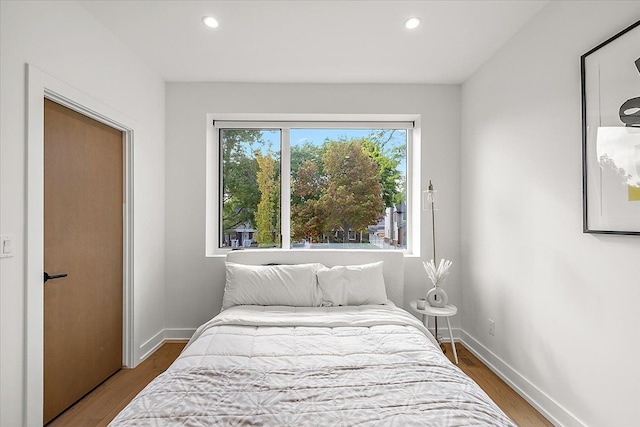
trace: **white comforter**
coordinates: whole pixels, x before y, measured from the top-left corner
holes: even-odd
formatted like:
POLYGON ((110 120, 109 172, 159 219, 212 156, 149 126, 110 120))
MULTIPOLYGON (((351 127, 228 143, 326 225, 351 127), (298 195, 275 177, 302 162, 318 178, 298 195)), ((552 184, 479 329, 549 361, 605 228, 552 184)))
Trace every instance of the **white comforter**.
POLYGON ((170 368, 146 387, 112 422, 112 426, 172 425, 189 426, 233 425, 254 426, 364 426, 383 425, 406 426, 510 426, 514 425, 473 381, 445 358, 429 333, 419 321, 403 310, 392 306, 376 306, 313 308, 238 306, 226 310, 199 328, 183 352, 170 368))

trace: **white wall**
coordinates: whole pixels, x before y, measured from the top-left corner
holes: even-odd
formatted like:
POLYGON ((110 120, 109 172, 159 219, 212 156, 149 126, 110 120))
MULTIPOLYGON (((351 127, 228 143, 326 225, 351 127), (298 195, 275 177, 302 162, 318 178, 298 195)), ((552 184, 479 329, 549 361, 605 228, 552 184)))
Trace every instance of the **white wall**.
POLYGON ((2 89, 0 105, 0 165, 1 169, 0 224, 1 233, 14 235, 15 257, 0 260, 0 375, 0 426, 18 426, 23 424, 24 393, 25 251, 25 147, 26 133, 25 94, 26 90, 25 63, 30 63, 45 72, 130 118, 135 122, 134 158, 135 226, 134 243, 135 335, 136 359, 141 356, 140 346, 164 327, 164 176, 164 82, 137 59, 113 36, 79 6, 73 2, 0 2, 0 85, 2 89))
MULTIPOLYGON (((265 84, 168 83, 166 89, 167 110, 166 147, 166 247, 167 325, 177 329, 176 335, 185 334, 219 312, 224 284, 224 257, 205 258, 205 161, 207 113, 219 113, 422 114, 422 149, 423 189, 430 178, 439 190, 438 256, 453 259, 454 267, 459 264, 459 177, 460 87, 455 85, 335 85, 265 84)), ((431 253, 428 244, 431 234, 425 230, 422 250, 423 258, 407 257, 405 269, 405 301, 425 295, 428 280, 420 262, 431 253)), ((460 304, 460 268, 453 270, 445 285, 452 303, 460 304)), ((458 316, 452 319, 453 327, 459 327, 460 320, 458 316)), ((427 227, 429 216, 423 214, 422 226, 427 227)))
POLYGON ((543 403, 558 422, 566 425, 615 426, 637 425, 639 366, 636 362, 640 349, 638 338, 640 287, 640 238, 582 234, 580 55, 640 18, 640 2, 552 2, 462 86, 462 252, 465 263, 463 284, 463 328, 472 343, 528 393, 543 403), (496 321, 495 336, 488 335, 488 317, 496 321))

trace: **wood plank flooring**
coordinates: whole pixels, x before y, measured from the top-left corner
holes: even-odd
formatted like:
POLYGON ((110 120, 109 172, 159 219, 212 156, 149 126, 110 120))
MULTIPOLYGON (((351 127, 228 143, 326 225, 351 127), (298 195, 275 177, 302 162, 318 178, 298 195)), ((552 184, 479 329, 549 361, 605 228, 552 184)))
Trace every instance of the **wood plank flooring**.
MULTIPOLYGON (((134 369, 122 369, 46 426, 51 427, 75 427, 106 426, 126 405, 140 391, 154 378, 169 367, 184 347, 185 343, 165 343, 160 349, 134 369)), ((519 427, 554 426, 489 369, 460 343, 456 343, 460 369, 472 378, 519 427)), ((447 357, 453 361, 453 353, 449 344, 445 344, 447 357)))
MULTIPOLYGON (((503 381, 460 343, 456 342, 456 348, 459 362, 458 367, 476 382, 503 411, 520 427, 554 426, 547 419, 503 381)), ((445 343, 446 355, 453 363, 454 359, 453 352, 450 344, 445 343)))
POLYGON ((181 352, 186 343, 165 343, 161 348, 134 369, 121 369, 70 408, 49 423, 46 427, 76 427, 107 426, 115 417, 145 386, 161 373, 165 371, 181 352))

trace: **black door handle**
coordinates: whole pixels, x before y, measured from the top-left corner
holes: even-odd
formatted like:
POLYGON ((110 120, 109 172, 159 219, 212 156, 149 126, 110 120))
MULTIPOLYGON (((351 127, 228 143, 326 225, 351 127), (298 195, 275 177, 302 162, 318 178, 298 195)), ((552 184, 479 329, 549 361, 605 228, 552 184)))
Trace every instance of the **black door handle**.
POLYGON ((48 280, 52 279, 56 279, 60 278, 67 277, 67 275, 65 272, 64 274, 50 275, 46 272, 44 272, 44 280, 45 284, 48 280))

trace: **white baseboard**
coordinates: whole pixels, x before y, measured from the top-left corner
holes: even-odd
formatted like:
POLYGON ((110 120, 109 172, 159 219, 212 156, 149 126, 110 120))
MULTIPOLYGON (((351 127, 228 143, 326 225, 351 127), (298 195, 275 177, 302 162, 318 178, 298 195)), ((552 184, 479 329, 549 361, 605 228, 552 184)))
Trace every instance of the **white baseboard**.
MULTIPOLYGON (((449 333, 448 329, 445 322, 445 327, 443 328, 439 324, 438 330, 438 334, 442 342, 449 343, 451 339, 449 333)), ((459 342, 461 335, 461 329, 457 328, 452 328, 452 332, 454 340, 454 342, 459 342)), ((431 334, 435 336, 435 329, 431 323, 428 329, 431 334)))
POLYGON ((165 341, 188 341, 193 335, 196 329, 197 328, 165 328, 164 331, 164 335, 165 341))
POLYGON ((138 351, 136 352, 136 356, 139 355, 141 356, 136 357, 136 361, 135 366, 147 359, 151 355, 163 344, 164 340, 164 330, 161 330, 155 335, 140 346, 138 351))
POLYGON ((508 364, 470 335, 463 330, 460 330, 460 340, 462 344, 506 383, 557 427, 584 427, 586 424, 581 421, 565 408, 531 382, 508 364))
POLYGON ((138 354, 142 354, 137 360, 136 366, 150 356, 162 346, 166 342, 185 342, 189 340, 195 331, 195 328, 167 328, 162 330, 155 335, 140 346, 138 354))

